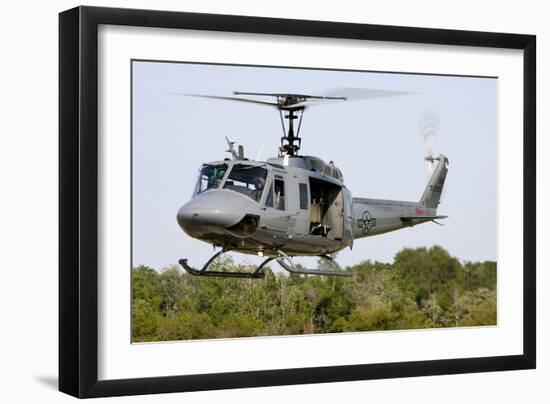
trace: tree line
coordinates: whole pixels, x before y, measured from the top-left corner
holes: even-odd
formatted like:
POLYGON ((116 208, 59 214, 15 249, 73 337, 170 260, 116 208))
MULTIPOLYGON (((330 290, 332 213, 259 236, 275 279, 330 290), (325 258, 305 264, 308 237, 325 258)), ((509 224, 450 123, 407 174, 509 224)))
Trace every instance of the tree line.
MULTIPOLYGON (((347 268, 354 274, 350 277, 309 276, 274 272, 267 268, 265 279, 243 279, 200 277, 191 276, 175 265, 158 271, 145 265, 132 268, 132 338, 134 342, 261 336, 309 334, 342 332, 492 325, 496 325, 496 291, 497 265, 495 261, 473 262, 460 262, 441 247, 435 246, 430 248, 402 249, 395 257, 393 263, 364 261, 347 268)), ((228 256, 212 264, 225 270, 252 270, 244 265, 237 265, 228 256)))

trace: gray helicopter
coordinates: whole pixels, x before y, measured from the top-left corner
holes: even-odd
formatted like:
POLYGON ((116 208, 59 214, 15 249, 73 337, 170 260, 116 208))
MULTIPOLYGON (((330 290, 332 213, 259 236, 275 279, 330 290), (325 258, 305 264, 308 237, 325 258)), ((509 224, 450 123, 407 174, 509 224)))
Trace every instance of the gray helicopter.
MULTIPOLYGON (((356 239, 377 235, 428 222, 436 222, 447 217, 436 214, 445 181, 449 159, 443 155, 425 157, 428 163, 434 165, 433 172, 419 201, 415 202, 354 197, 345 185, 342 173, 332 162, 327 163, 318 157, 299 155, 301 146, 300 129, 304 111, 307 107, 321 103, 347 101, 346 97, 297 94, 235 92, 233 97, 186 94, 181 95, 236 101, 272 106, 279 110, 283 132, 278 157, 262 161, 255 161, 245 158, 243 147, 227 140, 232 158, 204 163, 201 168, 192 199, 180 208, 177 214, 177 223, 188 235, 220 248, 201 269, 192 268, 186 259, 179 260, 180 265, 191 275, 242 278, 263 278, 266 264, 273 260, 290 273, 316 275, 351 276, 351 272, 345 271, 333 257, 337 252, 353 245, 356 239), (230 251, 266 257, 254 271, 240 272, 208 269, 217 257, 230 251), (296 265, 292 259, 296 256, 315 256, 328 263, 332 269, 309 269, 296 265), (294 120, 298 120, 298 127, 295 132, 294 120)), ((375 90, 375 96, 385 96, 385 90, 375 90)))

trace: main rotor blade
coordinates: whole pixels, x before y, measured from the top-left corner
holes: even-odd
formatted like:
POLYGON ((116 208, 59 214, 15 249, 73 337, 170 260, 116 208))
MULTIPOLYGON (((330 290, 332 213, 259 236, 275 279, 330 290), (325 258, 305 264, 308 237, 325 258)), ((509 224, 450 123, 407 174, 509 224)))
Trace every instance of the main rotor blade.
POLYGON ((411 92, 392 90, 368 88, 355 88, 350 87, 346 88, 341 88, 333 89, 327 93, 327 95, 322 97, 320 96, 311 97, 313 100, 306 100, 290 105, 294 108, 308 107, 329 104, 342 101, 357 101, 395 96, 410 95, 416 94, 418 93, 411 92))
POLYGON ((355 88, 349 87, 347 88, 340 88, 334 89, 326 95, 314 95, 304 94, 282 93, 240 92, 236 90, 233 94, 238 97, 183 93, 172 93, 176 95, 213 99, 244 102, 248 103, 273 106, 283 110, 298 109, 344 101, 354 101, 412 94, 417 93, 402 91, 367 88, 355 88), (277 101, 273 101, 245 98, 238 95, 247 96, 256 96, 277 97, 277 101), (281 98, 285 98, 288 102, 288 98, 295 98, 297 102, 290 104, 280 104, 281 98))
POLYGON ((200 98, 217 99, 222 100, 237 101, 265 105, 273 106, 278 107, 278 103, 276 102, 261 100, 256 100, 238 97, 217 96, 209 95, 196 94, 182 93, 172 93, 175 95, 194 97, 200 98))
POLYGON ((346 97, 350 101, 356 101, 360 100, 381 98, 394 96, 409 95, 418 94, 418 93, 403 91, 392 90, 372 88, 365 88, 346 87, 342 88, 336 88, 331 90, 328 94, 331 96, 337 96, 337 95, 346 97))
POLYGON ((337 96, 323 96, 303 94, 293 93, 268 93, 250 92, 246 92, 234 91, 234 95, 246 95, 259 96, 282 97, 290 97, 306 99, 318 99, 322 100, 327 99, 332 100, 345 100, 347 97, 337 96))
POLYGON ((295 103, 288 106, 286 107, 295 108, 309 107, 313 106, 324 105, 336 103, 343 101, 347 101, 348 99, 344 97, 333 97, 329 98, 327 97, 326 99, 318 100, 312 100, 310 101, 308 100, 295 103))

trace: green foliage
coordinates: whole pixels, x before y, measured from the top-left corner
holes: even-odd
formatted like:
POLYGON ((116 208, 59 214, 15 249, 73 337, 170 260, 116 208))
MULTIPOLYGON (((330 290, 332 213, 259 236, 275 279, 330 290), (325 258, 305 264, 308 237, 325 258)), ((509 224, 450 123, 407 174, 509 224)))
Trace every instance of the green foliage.
POLYGON ((446 310, 452 304, 452 300, 451 296, 455 288, 459 287, 458 283, 463 269, 460 263, 457 259, 452 257, 442 248, 437 245, 429 249, 424 248, 412 249, 404 249, 396 255, 394 265, 394 270, 401 279, 402 287, 413 292, 417 303, 429 297, 430 294, 437 292, 437 304, 446 310))
POLYGON ((213 329, 208 316, 202 313, 179 313, 176 315, 162 318, 159 322, 159 325, 157 333, 157 340, 162 340, 167 341, 174 340, 201 339, 208 338, 212 335, 213 329))
POLYGON ((156 309, 143 299, 137 299, 133 301, 132 308, 132 337, 134 341, 153 341, 157 339, 157 334, 159 323, 159 316, 156 309))
MULTIPOLYGON (((265 279, 200 278, 192 276, 174 266, 158 271, 145 266, 139 266, 132 269, 132 336, 134 342, 243 337, 267 335, 289 335, 340 332, 490 325, 496 324, 496 262, 467 262, 463 264, 439 246, 430 248, 404 249, 397 254, 393 264, 365 261, 348 268, 354 274, 351 278, 289 275, 281 272, 274 273, 267 267, 265 279)), ((236 264, 228 257, 215 261, 216 270, 235 271, 252 270, 236 264)))

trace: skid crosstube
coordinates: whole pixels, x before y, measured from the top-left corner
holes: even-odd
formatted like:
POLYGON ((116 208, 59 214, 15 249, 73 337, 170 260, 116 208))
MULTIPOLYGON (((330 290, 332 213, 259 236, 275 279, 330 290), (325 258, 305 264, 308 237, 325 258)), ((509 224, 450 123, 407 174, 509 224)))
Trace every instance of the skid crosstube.
POLYGON ((336 268, 336 270, 309 269, 305 268, 298 268, 294 263, 292 259, 286 254, 280 250, 278 252, 280 256, 276 260, 279 264, 282 267, 286 270, 291 273, 300 274, 319 275, 332 276, 352 276, 352 272, 348 272, 343 269, 333 258, 325 254, 318 255, 318 257, 328 262, 336 268))

